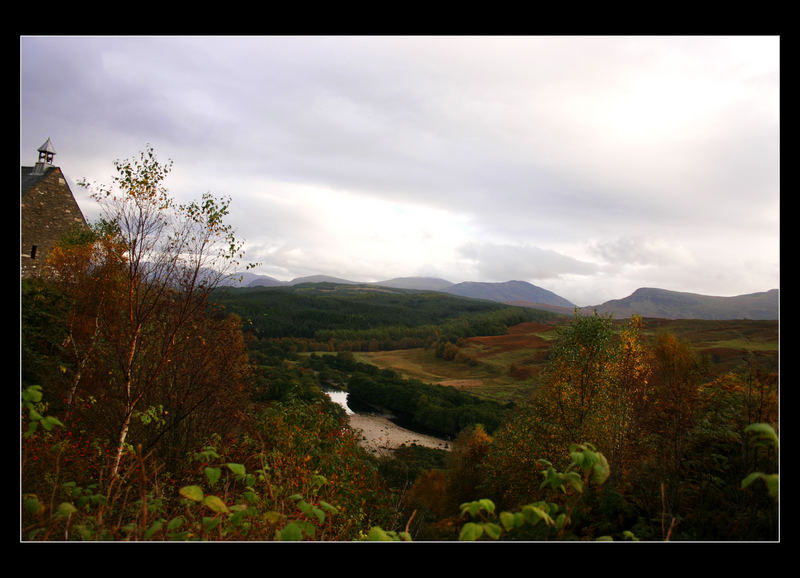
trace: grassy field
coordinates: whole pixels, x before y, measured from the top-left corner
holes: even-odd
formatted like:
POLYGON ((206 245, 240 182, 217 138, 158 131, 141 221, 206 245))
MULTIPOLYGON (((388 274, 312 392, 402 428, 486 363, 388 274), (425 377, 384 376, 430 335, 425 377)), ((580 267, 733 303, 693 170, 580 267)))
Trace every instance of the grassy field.
MULTIPOLYGON (((469 338, 461 342, 458 355, 451 361, 436 357, 434 350, 412 349, 355 354, 358 360, 384 368, 390 368, 408 377, 431 383, 449 385, 495 401, 517 401, 528 396, 536 389, 550 350, 550 344, 557 334, 559 324, 523 323, 510 328, 507 335, 469 338)), ((747 320, 723 321, 645 319, 642 334, 645 341, 651 341, 661 332, 670 332, 680 339, 691 344, 697 354, 707 360, 709 370, 716 375, 740 368, 749 351, 759 367, 766 371, 778 371, 778 323, 774 321, 751 321, 747 320)))
POLYGON ((481 397, 503 402, 527 397, 538 385, 537 378, 549 352, 550 343, 559 325, 536 323, 523 323, 512 327, 506 335, 468 338, 462 342, 457 356, 451 361, 436 357, 434 350, 416 349, 364 353, 355 354, 358 360, 384 368, 390 368, 408 377, 431 383, 446 385, 469 391, 481 397))
POLYGON ((698 354, 707 357, 710 363, 710 369, 716 374, 734 370, 741 365, 748 354, 752 354, 752 358, 761 369, 770 372, 778 372, 779 330, 778 321, 744 320, 716 321, 706 320, 679 320, 645 319, 643 335, 646 339, 653 339, 659 332, 669 331, 682 340, 690 343, 698 354))

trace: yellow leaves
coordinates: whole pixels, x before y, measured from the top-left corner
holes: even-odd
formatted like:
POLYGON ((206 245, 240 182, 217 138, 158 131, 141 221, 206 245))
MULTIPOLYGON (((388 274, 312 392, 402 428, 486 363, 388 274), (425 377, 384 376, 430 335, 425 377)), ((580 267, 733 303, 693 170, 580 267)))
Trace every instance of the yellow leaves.
POLYGON ((215 513, 228 513, 228 509, 226 505, 218 496, 212 495, 205 495, 201 487, 196 485, 183 486, 179 491, 179 494, 185 498, 195 502, 203 504, 215 513))

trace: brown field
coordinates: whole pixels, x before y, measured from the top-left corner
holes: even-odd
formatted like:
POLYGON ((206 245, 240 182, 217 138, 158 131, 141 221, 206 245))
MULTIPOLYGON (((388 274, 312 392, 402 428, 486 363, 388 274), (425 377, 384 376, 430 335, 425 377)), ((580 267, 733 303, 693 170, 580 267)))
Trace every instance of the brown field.
POLYGON ((415 349, 362 353, 355 354, 360 360, 385 368, 389 368, 409 378, 469 391, 482 397, 503 401, 507 401, 527 397, 538 385, 537 378, 549 351, 550 342, 558 325, 536 323, 523 323, 510 328, 506 335, 467 338, 459 344, 459 356, 449 361, 436 357, 432 350, 415 349))
POLYGON ((556 326, 530 322, 521 324, 511 327, 506 335, 467 338, 464 345, 467 349, 472 345, 476 345, 481 351, 475 355, 481 358, 511 351, 528 350, 549 350, 549 341, 541 336, 543 334, 555 330, 556 326))
MULTIPOLYGON (((528 396, 538 387, 540 374, 545 365, 552 341, 557 334, 558 324, 524 323, 511 327, 506 335, 467 338, 459 344, 459 354, 451 361, 436 357, 432 350, 415 349, 361 353, 355 354, 360 360, 384 368, 390 368, 407 377, 425 382, 450 386, 501 402, 518 400, 528 396)), ((692 346, 697 354, 706 361, 709 371, 716 376, 740 368, 749 353, 758 367, 765 371, 774 372, 778 370, 778 321, 717 321, 645 319, 641 336, 647 341, 653 340, 660 332, 669 332, 692 346)))
POLYGON ((745 361, 746 357, 751 356, 757 367, 768 372, 778 372, 779 338, 779 321, 744 320, 719 321, 699 320, 678 320, 644 319, 643 336, 647 339, 653 339, 661 332, 670 332, 680 339, 691 344, 696 353, 707 360, 709 369, 716 375, 738 369, 745 361))

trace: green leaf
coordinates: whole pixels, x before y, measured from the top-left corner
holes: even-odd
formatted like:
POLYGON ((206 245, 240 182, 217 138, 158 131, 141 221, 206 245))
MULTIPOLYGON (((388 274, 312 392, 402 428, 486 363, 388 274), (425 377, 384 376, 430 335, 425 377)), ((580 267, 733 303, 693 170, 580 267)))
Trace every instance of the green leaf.
POLYGON ((44 509, 43 505, 39 502, 38 497, 34 495, 27 495, 24 499, 24 504, 25 510, 29 512, 30 514, 37 515, 44 509))
POLYGON ((505 511, 500 513, 499 517, 502 525, 506 531, 513 529, 516 525, 515 518, 514 514, 505 511))
POLYGON ((485 529, 480 525, 472 522, 468 522, 463 526, 459 535, 459 541, 475 541, 479 539, 482 535, 485 529))
POLYGON ((310 504, 303 500, 301 500, 301 501, 297 503, 297 508, 303 513, 310 516, 311 514, 312 507, 310 504))
POLYGON ((759 472, 755 472, 750 474, 745 478, 741 481, 741 488, 743 489, 747 487, 753 483, 757 479, 762 478, 763 474, 759 472))
POLYGON ((24 436, 26 438, 30 438, 36 431, 38 427, 38 421, 32 421, 28 423, 28 428, 24 436))
POLYGON ((527 505, 522 507, 522 513, 528 523, 535 526, 538 522, 543 520, 548 525, 553 525, 553 520, 550 515, 538 506, 527 505))
POLYGON ((232 463, 227 463, 226 465, 233 474, 241 476, 246 474, 246 470, 244 464, 232 463))
POLYGON ((183 525, 184 521, 183 517, 179 516, 174 518, 168 522, 168 530, 172 531, 176 530, 183 525))
POLYGON ((224 502, 218 497, 213 495, 208 495, 203 498, 203 504, 210 508, 213 511, 217 513, 227 513, 228 509, 224 502))
POLYGON ((596 452, 597 460, 593 466, 592 476, 592 480, 595 484, 602 485, 607 480, 610 475, 610 467, 604 455, 596 452))
POLYGON ((148 540, 157 532, 163 527, 164 520, 156 520, 145 532, 144 539, 148 540))
POLYGON ((37 403, 41 401, 43 397, 42 388, 38 385, 32 385, 25 389, 22 393, 23 400, 27 402, 33 403, 37 403))
POLYGON ((204 495, 202 488, 198 486, 193 485, 182 487, 179 491, 180 495, 186 498, 200 503, 203 499, 204 495))
POLYGON ((313 513, 317 518, 320 523, 320 524, 324 523, 326 517, 325 513, 322 509, 315 507, 313 507, 313 513))
POLYGON ((385 531, 381 527, 377 526, 372 526, 367 535, 367 541, 393 541, 392 537, 385 531))
POLYGON ((484 509, 490 514, 494 513, 495 509, 495 505, 494 502, 488 499, 480 499, 479 502, 480 506, 484 509))
POLYGON ((502 533, 502 529, 499 525, 492 523, 489 522, 481 524, 483 529, 487 536, 494 540, 498 540, 502 533))
POLYGON ((745 428, 745 432, 758 434, 763 437, 777 442, 778 438, 775 432, 773 427, 769 424, 765 423, 757 423, 749 425, 745 428))
POLYGON ((204 469, 206 477, 211 485, 215 485, 219 479, 221 475, 221 469, 216 467, 207 467, 204 469))
POLYGON ((583 487, 583 481, 580 476, 575 472, 569 472, 564 474, 562 480, 569 486, 576 490, 577 492, 582 493, 583 487))
POLYGON ((58 506, 56 511, 56 515, 60 517, 66 517, 78 511, 73 504, 67 502, 63 502, 58 506))
POLYGON ((299 541, 303 539, 303 535, 301 527, 298 523, 292 522, 280 531, 278 535, 281 541, 299 541))
POLYGON ((776 474, 765 475, 764 480, 767 486, 770 496, 774 498, 777 498, 779 494, 779 476, 780 475, 776 474))

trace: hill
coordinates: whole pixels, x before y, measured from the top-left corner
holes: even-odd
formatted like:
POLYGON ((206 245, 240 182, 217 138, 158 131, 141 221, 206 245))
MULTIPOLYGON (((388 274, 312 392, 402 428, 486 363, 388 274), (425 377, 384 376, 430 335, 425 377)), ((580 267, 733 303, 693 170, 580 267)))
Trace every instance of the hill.
POLYGON ((224 285, 228 287, 290 287, 302 284, 315 283, 329 283, 345 285, 372 286, 419 291, 434 291, 461 297, 491 301, 523 307, 546 309, 571 316, 575 305, 569 301, 550 291, 523 281, 510 281, 497 283, 487 282, 463 282, 455 284, 445 279, 430 277, 400 277, 372 283, 365 283, 329 276, 319 275, 297 278, 290 281, 280 281, 269 276, 245 272, 235 275, 224 285))
POLYGON ((636 315, 647 317, 670 319, 692 319, 725 320, 743 319, 766 320, 778 319, 779 305, 779 293, 778 289, 757 293, 728 297, 712 296, 653 288, 640 288, 624 299, 611 300, 597 306, 581 308, 581 312, 590 313, 596 310, 600 314, 611 314, 618 318, 624 318, 636 315))
POLYGON ((404 289, 426 290, 437 291, 442 291, 454 285, 453 283, 444 279, 424 277, 404 277, 402 278, 396 278, 375 283, 373 284, 379 286, 404 289))
POLYGON ((571 311, 574 306, 571 302, 550 291, 523 281, 510 281, 502 283, 468 282, 459 283, 443 289, 444 293, 477 299, 481 299, 505 303, 524 303, 529 307, 534 307, 538 304, 567 308, 571 311))
POLYGON ((247 272, 243 272, 233 274, 220 285, 226 287, 284 287, 310 283, 332 283, 350 285, 358 284, 356 282, 329 276, 318 275, 296 278, 290 281, 282 281, 266 275, 247 272))
POLYGON ((296 278, 286 284, 292 286, 310 283, 328 283, 348 285, 355 285, 359 283, 353 281, 324 275, 315 275, 311 276, 296 278))
POLYGON ((240 317, 260 338, 296 338, 326 340, 331 338, 364 341, 380 336, 383 341, 398 341, 411 336, 418 341, 447 337, 452 333, 457 337, 504 333, 509 325, 532 320, 548 320, 559 317, 552 313, 430 291, 392 288, 367 284, 302 283, 290 286, 270 287, 227 287, 216 289, 213 300, 240 317))

